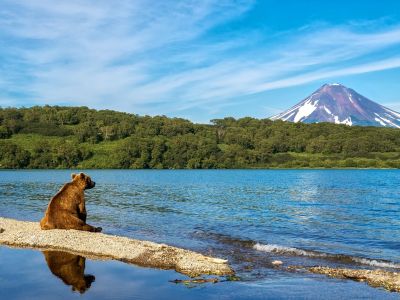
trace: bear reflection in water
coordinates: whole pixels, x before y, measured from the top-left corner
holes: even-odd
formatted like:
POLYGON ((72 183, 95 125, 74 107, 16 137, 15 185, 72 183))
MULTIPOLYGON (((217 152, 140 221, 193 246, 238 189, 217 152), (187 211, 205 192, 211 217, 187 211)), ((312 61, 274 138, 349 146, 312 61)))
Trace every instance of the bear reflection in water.
POLYGON ((50 270, 54 275, 58 277, 67 285, 71 285, 73 291, 77 291, 82 294, 88 289, 95 280, 95 276, 91 275, 84 275, 85 265, 85 258, 80 256, 64 252, 56 251, 43 251, 47 264, 50 270))

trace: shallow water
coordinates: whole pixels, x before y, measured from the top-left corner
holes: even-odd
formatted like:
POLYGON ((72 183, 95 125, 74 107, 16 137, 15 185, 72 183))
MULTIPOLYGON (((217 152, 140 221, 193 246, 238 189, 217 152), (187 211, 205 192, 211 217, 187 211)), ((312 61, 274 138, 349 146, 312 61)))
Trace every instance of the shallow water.
MULTIPOLYGON (((134 278, 138 272, 150 272, 152 279, 141 279, 143 290, 152 287, 154 281, 168 291, 157 294, 159 298, 193 297, 212 297, 221 298, 228 294, 233 298, 262 298, 272 294, 275 298, 314 298, 322 295, 326 298, 354 297, 387 298, 398 296, 360 283, 330 279, 323 276, 288 272, 273 267, 271 262, 276 259, 282 260, 285 265, 321 265, 366 268, 380 267, 395 270, 400 270, 400 217, 399 185, 400 171, 394 170, 239 170, 163 171, 91 170, 87 172, 96 183, 96 188, 86 192, 88 223, 103 227, 104 232, 160 242, 192 249, 203 253, 228 258, 243 281, 208 284, 190 289, 172 284, 167 281, 183 277, 174 272, 144 269, 113 262, 92 262, 87 259, 87 268, 93 266, 97 270, 96 281, 83 297, 95 297, 99 276, 106 279, 114 288, 116 279, 121 285, 115 293, 115 299, 125 298, 125 273, 134 278)), ((69 178, 71 171, 57 170, 41 171, 0 171, 0 216, 26 220, 40 220, 49 200, 69 178)), ((11 295, 18 295, 17 290, 7 289, 7 284, 19 284, 27 282, 32 293, 40 288, 30 276, 34 269, 43 269, 52 276, 40 252, 25 250, 10 250, 1 248, 0 276, 9 280, 0 281, 0 288, 11 295), (3 256, 18 263, 16 258, 41 257, 28 264, 27 271, 20 274, 21 280, 14 282, 3 256)), ((55 294, 64 283, 59 279, 51 284, 55 294)), ((73 297, 77 292, 65 295, 73 297)))

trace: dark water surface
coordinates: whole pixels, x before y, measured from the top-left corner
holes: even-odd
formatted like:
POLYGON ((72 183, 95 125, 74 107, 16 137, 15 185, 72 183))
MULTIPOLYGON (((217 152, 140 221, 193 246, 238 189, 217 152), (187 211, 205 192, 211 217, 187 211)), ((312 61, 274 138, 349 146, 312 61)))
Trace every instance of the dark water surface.
MULTIPOLYGON (((96 187, 86 192, 88 223, 103 227, 103 232, 166 243, 229 259, 242 281, 200 285, 191 288, 168 281, 185 277, 172 271, 164 271, 141 268, 117 262, 102 262, 59 254, 43 254, 39 251, 10 249, 0 246, 0 298, 48 298, 141 299, 191 299, 322 298, 326 299, 353 298, 398 298, 400 295, 372 288, 362 283, 331 279, 318 275, 287 271, 272 266, 272 260, 282 260, 285 265, 321 265, 357 268, 384 268, 400 272, 400 170, 269 170, 157 171, 91 170, 87 172, 96 183, 96 187), (50 261, 66 264, 75 271, 77 280, 64 279, 50 261), (85 291, 82 295, 78 291, 84 287, 85 291)), ((70 177, 71 171, 57 170, 41 171, 0 171, 0 216, 39 221, 49 200, 70 177)))

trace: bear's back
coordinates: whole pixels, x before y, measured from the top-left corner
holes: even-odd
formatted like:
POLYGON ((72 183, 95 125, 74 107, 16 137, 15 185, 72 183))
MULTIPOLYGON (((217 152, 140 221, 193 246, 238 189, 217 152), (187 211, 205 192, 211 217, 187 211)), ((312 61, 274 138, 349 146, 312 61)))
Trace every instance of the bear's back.
POLYGON ((63 208, 67 208, 71 205, 75 204, 75 203, 80 201, 84 191, 82 190, 76 185, 72 182, 71 182, 64 184, 64 185, 51 200, 50 205, 51 209, 56 209, 60 207, 60 206, 63 208))

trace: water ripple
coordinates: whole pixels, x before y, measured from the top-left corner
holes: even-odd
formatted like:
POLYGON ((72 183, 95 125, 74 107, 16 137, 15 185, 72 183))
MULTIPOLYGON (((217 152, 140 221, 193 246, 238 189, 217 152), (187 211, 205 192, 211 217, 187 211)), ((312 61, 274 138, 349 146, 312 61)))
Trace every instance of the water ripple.
MULTIPOLYGON (((193 234, 199 231, 216 233, 254 241, 264 245, 272 244, 299 249, 312 249, 317 252, 368 258, 372 257, 377 261, 400 261, 400 230, 400 196, 400 170, 253 170, 167 171, 91 170, 86 172, 97 182, 96 188, 86 192, 88 222, 100 225, 106 232, 172 244, 205 252, 213 249, 223 256, 232 258, 236 255, 226 249, 226 245, 206 235, 193 234)), ((49 200, 65 182, 69 180, 71 171, 55 170, 49 171, 0 171, 0 216, 31 220, 40 220, 49 200)), ((245 254, 260 256, 255 251, 245 254)))

